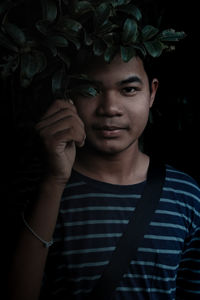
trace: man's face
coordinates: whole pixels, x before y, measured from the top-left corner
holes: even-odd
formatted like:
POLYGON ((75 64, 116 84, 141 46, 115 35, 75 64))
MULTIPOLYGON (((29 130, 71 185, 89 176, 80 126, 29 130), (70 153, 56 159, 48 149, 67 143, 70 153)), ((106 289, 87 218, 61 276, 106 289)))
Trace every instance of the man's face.
POLYGON ((155 78, 152 83, 152 92, 150 93, 149 83, 147 75, 144 69, 143 64, 140 58, 135 57, 126 63, 121 60, 120 56, 116 56, 114 60, 109 64, 100 61, 95 63, 87 72, 88 76, 93 80, 100 90, 100 94, 94 97, 78 97, 75 102, 80 118, 84 121, 87 136, 86 145, 92 146, 92 148, 104 153, 111 154, 117 154, 127 149, 138 145, 138 139, 141 135, 148 121, 149 109, 153 103, 158 83, 155 78))

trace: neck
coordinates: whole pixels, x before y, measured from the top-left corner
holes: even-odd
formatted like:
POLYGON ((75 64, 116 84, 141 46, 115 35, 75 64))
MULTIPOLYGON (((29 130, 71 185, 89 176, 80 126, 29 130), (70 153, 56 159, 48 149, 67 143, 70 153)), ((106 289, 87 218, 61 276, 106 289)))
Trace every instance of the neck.
POLYGON ((76 160, 74 165, 74 169, 82 174, 97 180, 109 183, 115 184, 126 185, 140 183, 146 179, 147 171, 149 163, 149 158, 139 150, 138 145, 133 149, 132 147, 127 149, 121 153, 114 154, 114 155, 102 153, 97 152, 93 149, 85 147, 78 150, 76 160))

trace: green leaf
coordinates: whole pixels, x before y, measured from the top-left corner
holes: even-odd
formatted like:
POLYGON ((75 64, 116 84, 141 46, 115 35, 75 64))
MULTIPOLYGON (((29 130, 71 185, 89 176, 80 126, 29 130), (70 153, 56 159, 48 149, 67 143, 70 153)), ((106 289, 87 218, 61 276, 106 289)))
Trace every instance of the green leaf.
POLYGON ((57 8, 56 1, 54 0, 41 0, 42 9, 43 17, 44 20, 47 20, 51 22, 55 21, 55 20, 57 16, 57 8))
POLYGON ((119 7, 118 10, 119 11, 123 12, 134 17, 137 21, 140 21, 142 19, 142 15, 141 12, 138 7, 137 7, 133 4, 129 4, 131 5, 128 5, 124 7, 119 7))
POLYGON ((104 53, 104 58, 105 62, 110 63, 111 61, 115 56, 117 54, 118 48, 117 46, 110 46, 112 47, 108 47, 104 53))
POLYGON ((122 60, 125 62, 128 62, 129 60, 135 56, 136 56, 136 51, 134 47, 124 47, 122 46, 120 47, 122 60))
POLYGON ((39 20, 35 25, 38 30, 39 31, 43 34, 46 35, 48 34, 51 23, 50 21, 46 20, 39 20))
POLYGON ((155 59, 155 57, 159 57, 162 53, 165 48, 167 48, 167 46, 166 46, 158 40, 154 40, 152 41, 148 41, 144 42, 145 47, 150 56, 154 57, 155 59))
POLYGON ((54 57, 57 56, 57 50, 56 45, 52 43, 52 41, 47 38, 45 38, 41 43, 42 46, 49 49, 51 52, 51 53, 54 57))
POLYGON ((125 43, 135 42, 137 38, 138 34, 138 27, 136 22, 132 19, 127 18, 125 22, 123 27, 122 38, 123 43, 124 43, 127 44, 125 43))
POLYGON ((159 36, 159 40, 161 41, 170 42, 175 42, 180 40, 181 39, 185 38, 186 36, 185 32, 181 31, 183 32, 177 32, 173 29, 169 29, 162 31, 159 36))
POLYGON ((17 25, 10 23, 6 22, 8 23, 5 23, 3 27, 8 34, 13 40, 17 44, 20 46, 23 46, 24 45, 26 41, 26 37, 24 33, 17 25))
POLYGON ((96 56, 101 56, 105 50, 105 46, 106 47, 104 42, 102 40, 98 39, 97 38, 94 42, 93 47, 93 51, 96 56))
POLYGON ((73 81, 81 81, 90 82, 91 81, 87 74, 81 73, 80 74, 76 74, 72 75, 69 76, 69 79, 73 81))
POLYGON ((35 75, 38 73, 39 73, 45 69, 47 65, 46 58, 42 52, 35 50, 29 53, 25 53, 21 55, 21 72, 20 77, 21 75, 21 81, 23 86, 30 83, 35 75))
POLYGON ((143 55, 141 56, 145 57, 147 53, 146 54, 146 50, 145 47, 141 44, 134 44, 134 46, 133 46, 138 53, 138 51, 143 55))
POLYGON ((90 96, 91 98, 91 96, 94 97, 98 94, 98 92, 95 88, 90 85, 81 85, 83 86, 79 86, 77 87, 78 91, 78 95, 79 94, 86 97, 90 96))
POLYGON ((43 71, 47 66, 47 60, 45 54, 43 52, 36 50, 32 50, 32 52, 31 52, 34 57, 35 57, 35 61, 37 68, 37 73, 39 73, 43 71))
POLYGON ((68 38, 68 40, 72 42, 78 51, 80 49, 81 45, 80 40, 77 38, 69 35, 68 38))
POLYGON ((144 41, 146 41, 154 37, 159 31, 159 29, 155 28, 156 27, 150 25, 146 25, 142 30, 142 37, 144 41))
POLYGON ((62 51, 62 49, 59 49, 57 53, 58 57, 64 62, 67 68, 71 67, 70 66, 70 59, 68 55, 67 56, 66 51, 62 51))
POLYGON ((74 8, 75 14, 76 14, 80 16, 94 10, 94 9, 90 2, 86 1, 78 1, 75 5, 75 10, 74 8))
POLYGON ((69 41, 75 46, 77 50, 79 50, 81 46, 81 42, 79 36, 75 34, 74 33, 73 31, 69 30, 68 31, 62 32, 60 32, 65 39, 69 41))
POLYGON ((6 78, 11 75, 12 75, 13 72, 15 72, 19 65, 19 56, 10 56, 2 58, 7 62, 0 65, 1 70, 2 68, 1 72, 1 76, 2 78, 6 78))
POLYGON ((84 39, 85 45, 89 46, 92 45, 93 41, 89 33, 84 29, 84 39))
MULTIPOLYGON (((78 75, 77 78, 75 77, 75 83, 70 83, 70 87, 67 91, 67 94, 69 98, 73 99, 79 97, 77 96, 88 97, 95 97, 99 92, 98 88, 93 86, 93 84, 86 80, 86 82, 81 83, 82 79, 79 78, 79 80, 77 83, 76 80, 78 79, 78 75)), ((72 76, 71 79, 73 80, 72 76)))
POLYGON ((66 75, 64 66, 63 66, 57 71, 56 71, 52 77, 52 91, 54 95, 55 98, 59 98, 61 97, 63 98, 65 93, 66 75))
POLYGON ((69 30, 73 31, 78 32, 82 29, 82 24, 77 21, 73 19, 71 19, 67 16, 65 16, 61 18, 57 24, 57 26, 59 29, 67 32, 69 30))
POLYGON ((111 33, 105 34, 102 38, 104 42, 105 42, 108 47, 113 45, 114 43, 114 38, 116 34, 115 35, 112 31, 111 33))
POLYGON ((35 61, 35 57, 30 53, 25 53, 21 55, 21 67, 20 78, 21 84, 23 87, 27 87, 31 82, 35 74, 37 73, 38 69, 35 61))
POLYGON ((5 48, 12 51, 17 52, 18 52, 18 48, 13 44, 15 43, 13 43, 6 37, 0 32, 0 45, 5 48))
POLYGON ((109 18, 111 9, 109 3, 102 3, 96 8, 95 13, 95 24, 101 24, 101 25, 105 23, 105 21, 109 18))
POLYGON ((117 7, 123 5, 129 4, 131 1, 132 0, 112 0, 111 2, 113 7, 117 7))
POLYGON ((57 35, 53 36, 49 36, 47 39, 48 43, 49 43, 55 46, 56 47, 68 47, 68 43, 69 44, 67 39, 65 37, 57 35))
POLYGON ((116 28, 117 28, 119 27, 115 24, 114 24, 108 20, 106 21, 101 25, 99 26, 98 31, 98 35, 101 35, 102 37, 106 34, 113 32, 116 28))

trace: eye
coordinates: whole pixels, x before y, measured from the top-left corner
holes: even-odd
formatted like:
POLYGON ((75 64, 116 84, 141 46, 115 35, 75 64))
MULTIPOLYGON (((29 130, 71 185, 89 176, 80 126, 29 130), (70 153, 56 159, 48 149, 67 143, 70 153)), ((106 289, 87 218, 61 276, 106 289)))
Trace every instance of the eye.
POLYGON ((137 90, 137 88, 135 87, 125 87, 122 89, 122 93, 126 95, 131 96, 135 94, 137 90))

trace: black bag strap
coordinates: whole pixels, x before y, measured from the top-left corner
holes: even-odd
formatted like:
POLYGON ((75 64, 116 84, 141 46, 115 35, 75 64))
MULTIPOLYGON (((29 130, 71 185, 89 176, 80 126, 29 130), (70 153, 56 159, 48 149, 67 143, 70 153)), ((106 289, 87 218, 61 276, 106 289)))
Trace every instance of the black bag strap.
POLYGON ((143 193, 130 220, 126 230, 120 239, 116 249, 114 252, 110 262, 106 268, 102 276, 97 283, 93 290, 89 296, 88 300, 108 300, 112 298, 113 294, 124 274, 128 269, 128 267, 131 261, 137 258, 137 250, 142 240, 154 213, 158 205, 160 198, 165 177, 165 165, 161 163, 154 161, 154 159, 150 159, 146 182, 143 193))

